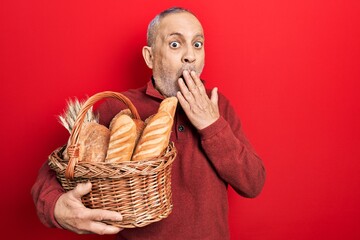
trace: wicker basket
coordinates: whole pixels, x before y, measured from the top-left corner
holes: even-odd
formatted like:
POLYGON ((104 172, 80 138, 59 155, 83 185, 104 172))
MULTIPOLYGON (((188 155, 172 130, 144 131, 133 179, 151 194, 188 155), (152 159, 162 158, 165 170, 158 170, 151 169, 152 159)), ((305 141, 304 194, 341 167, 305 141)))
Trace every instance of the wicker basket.
POLYGON ((176 149, 171 142, 161 157, 155 159, 143 161, 130 161, 118 163, 106 163, 78 162, 78 158, 79 150, 77 140, 86 113, 93 104, 99 100, 110 97, 115 98, 125 103, 134 115, 134 118, 140 119, 137 111, 129 99, 119 93, 107 91, 92 95, 84 104, 76 121, 70 137, 70 146, 68 150, 70 161, 63 160, 62 156, 65 146, 56 149, 49 157, 49 165, 56 173, 58 179, 65 191, 71 190, 79 183, 90 181, 92 184, 92 191, 81 199, 86 207, 94 209, 102 209, 116 211, 121 213, 123 217, 123 221, 119 222, 108 222, 108 224, 123 228, 127 228, 142 227, 165 218, 172 212, 171 189, 171 167, 176 155, 176 149))

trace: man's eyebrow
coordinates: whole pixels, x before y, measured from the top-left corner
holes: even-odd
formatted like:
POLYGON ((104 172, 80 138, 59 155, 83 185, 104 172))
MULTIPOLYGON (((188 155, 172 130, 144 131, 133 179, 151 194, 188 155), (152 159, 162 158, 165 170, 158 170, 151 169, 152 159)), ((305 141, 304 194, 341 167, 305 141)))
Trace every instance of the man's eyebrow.
MULTIPOLYGON (((173 32, 175 33, 171 33, 166 37, 176 36, 183 37, 184 35, 178 32, 173 32)), ((199 38, 197 37, 204 38, 204 35, 201 33, 197 34, 193 37, 195 38, 199 38)))
POLYGON ((173 32, 175 33, 171 33, 167 36, 169 37, 174 36, 181 36, 181 37, 184 35, 178 32, 173 32))
POLYGON ((200 34, 196 34, 195 37, 196 38, 198 38, 199 37, 204 39, 204 34, 198 33, 200 34))

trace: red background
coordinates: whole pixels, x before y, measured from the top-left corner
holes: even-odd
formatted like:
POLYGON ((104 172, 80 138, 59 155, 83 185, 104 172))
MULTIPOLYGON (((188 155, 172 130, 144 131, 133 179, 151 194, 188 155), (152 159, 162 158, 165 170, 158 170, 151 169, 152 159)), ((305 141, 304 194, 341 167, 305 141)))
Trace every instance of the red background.
POLYGON ((65 108, 65 100, 71 97, 83 98, 103 90, 120 91, 143 85, 151 76, 142 59, 141 48, 144 44, 147 24, 157 12, 174 5, 191 8, 203 23, 206 36, 206 65, 203 76, 209 87, 217 86, 232 102, 242 120, 245 132, 266 165, 267 181, 262 194, 254 200, 243 199, 229 189, 231 239, 263 240, 270 239, 360 239, 360 160, 360 96, 360 2, 356 0, 307 0, 205 1, 116 0, 96 1, 85 0, 73 1, 39 1, 1 0, 0 7, 1 146, 1 233, 11 233, 14 239, 112 239, 111 236, 80 236, 66 231, 44 227, 37 218, 29 191, 39 168, 53 149, 65 143, 68 137, 66 130, 57 122, 56 117, 65 108))

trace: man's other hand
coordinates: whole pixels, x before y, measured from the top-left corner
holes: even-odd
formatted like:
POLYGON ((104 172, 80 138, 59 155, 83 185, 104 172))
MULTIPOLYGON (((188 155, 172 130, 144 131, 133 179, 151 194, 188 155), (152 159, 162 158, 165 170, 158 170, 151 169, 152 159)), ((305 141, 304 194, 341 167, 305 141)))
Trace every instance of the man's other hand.
POLYGON ((80 198, 90 192, 92 186, 90 182, 86 183, 82 183, 77 185, 73 190, 69 191, 61 196, 56 203, 54 211, 55 218, 60 225, 65 229, 72 231, 79 234, 89 234, 93 233, 102 235, 105 234, 115 234, 122 230, 121 228, 115 227, 102 222, 103 221, 122 221, 122 217, 121 214, 114 211, 103 210, 99 209, 92 209, 86 208, 82 203, 80 198))
POLYGON ((177 94, 177 96, 181 105, 192 124, 199 130, 203 129, 215 122, 220 116, 218 106, 218 97, 217 88, 213 88, 210 99, 207 94, 204 86, 200 79, 193 70, 190 72, 186 70, 183 73, 184 79, 180 78, 178 81, 180 90, 177 94))

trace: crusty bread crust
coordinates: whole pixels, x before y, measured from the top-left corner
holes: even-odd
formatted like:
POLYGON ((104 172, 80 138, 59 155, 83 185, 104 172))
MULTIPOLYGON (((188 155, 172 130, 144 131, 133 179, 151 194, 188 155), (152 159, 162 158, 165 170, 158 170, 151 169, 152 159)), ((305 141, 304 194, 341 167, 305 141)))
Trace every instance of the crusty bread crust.
POLYGON ((162 111, 154 115, 150 120, 146 126, 135 149, 134 154, 132 158, 133 161, 146 160, 154 158, 160 156, 169 143, 173 119, 168 112, 162 111))
MULTIPOLYGON (((127 161, 136 161, 153 159, 160 156, 168 146, 176 109, 178 101, 176 97, 171 97, 163 100, 160 105, 157 113, 147 118, 145 122, 140 119, 134 119, 130 109, 125 109, 118 113, 111 121, 109 128, 94 122, 85 122, 80 132, 78 141, 80 150, 79 155, 79 161, 96 162, 106 162, 115 163, 127 161)), ((64 159, 70 159, 65 150, 64 155, 64 159)))
POLYGON ((110 138, 109 145, 105 162, 110 162, 114 163, 117 162, 130 161, 136 142, 136 136, 137 132, 136 125, 132 118, 128 115, 127 109, 117 114, 113 119, 110 124, 110 138))
POLYGON ((176 110, 178 102, 178 99, 175 97, 169 97, 165 99, 164 99, 161 103, 159 107, 158 112, 164 111, 169 113, 172 118, 174 118, 174 117, 176 110))
POLYGON ((162 154, 168 145, 170 140, 170 136, 171 132, 177 105, 178 101, 177 97, 170 97, 163 100, 160 105, 157 113, 151 116, 145 120, 145 127, 139 141, 136 146, 132 159, 133 161, 146 160, 158 157, 162 154))
POLYGON ((87 122, 82 125, 82 128, 79 134, 79 138, 78 142, 80 151, 79 152, 79 161, 94 162, 104 162, 106 155, 109 143, 110 133, 109 129, 102 125, 94 122, 87 122))

